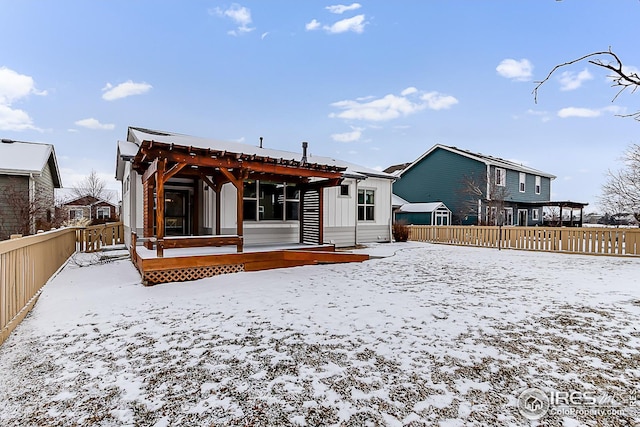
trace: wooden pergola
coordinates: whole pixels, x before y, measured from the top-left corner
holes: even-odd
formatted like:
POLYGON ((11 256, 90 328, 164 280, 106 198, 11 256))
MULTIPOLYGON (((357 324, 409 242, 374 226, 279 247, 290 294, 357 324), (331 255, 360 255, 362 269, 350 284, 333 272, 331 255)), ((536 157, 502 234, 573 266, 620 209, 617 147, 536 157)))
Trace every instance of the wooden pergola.
MULTIPOLYGON (((164 248, 174 248, 235 245, 238 253, 243 251, 243 217, 244 181, 250 179, 292 183, 300 187, 300 242, 307 240, 305 233, 316 233, 312 238, 319 241, 313 243, 322 244, 322 188, 340 185, 345 168, 341 167, 311 163, 301 160, 265 157, 254 154, 239 153, 153 141, 143 140, 133 162, 133 169, 142 176, 143 188, 143 222, 145 245, 150 250, 155 242, 158 257, 163 257, 164 248), (176 177, 199 179, 215 192, 215 235, 182 237, 178 238, 165 236, 165 186, 170 179, 176 177), (236 212, 237 226, 236 235, 221 235, 221 223, 220 219, 222 186, 230 182, 237 190, 236 212), (154 194, 156 210, 154 214, 154 194)), ((198 213, 193 213, 193 219, 197 225, 198 213)))

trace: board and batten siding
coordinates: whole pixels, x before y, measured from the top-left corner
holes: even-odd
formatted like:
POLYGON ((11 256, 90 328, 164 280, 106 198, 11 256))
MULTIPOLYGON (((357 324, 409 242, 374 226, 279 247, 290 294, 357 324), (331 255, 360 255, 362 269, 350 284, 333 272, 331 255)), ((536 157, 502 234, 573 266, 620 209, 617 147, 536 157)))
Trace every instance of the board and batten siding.
POLYGON ((459 216, 468 214, 465 204, 464 196, 461 192, 463 185, 463 177, 473 177, 479 180, 485 180, 487 169, 485 164, 443 149, 437 148, 418 163, 404 173, 393 185, 393 190, 395 194, 412 203, 423 203, 441 201, 455 214, 459 216))

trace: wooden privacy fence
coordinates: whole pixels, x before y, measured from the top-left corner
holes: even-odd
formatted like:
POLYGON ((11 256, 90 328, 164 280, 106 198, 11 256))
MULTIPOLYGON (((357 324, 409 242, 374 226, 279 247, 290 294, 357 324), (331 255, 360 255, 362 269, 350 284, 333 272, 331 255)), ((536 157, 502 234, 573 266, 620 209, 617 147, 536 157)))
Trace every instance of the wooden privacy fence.
POLYGON ((23 319, 35 303, 43 286, 76 250, 76 229, 62 229, 31 236, 0 242, 0 345, 8 337, 11 332, 23 319))
POLYGON ((100 251, 103 246, 107 246, 120 244, 124 244, 124 230, 122 222, 118 222, 116 223, 109 223, 102 225, 91 226, 77 229, 77 240, 79 244, 79 250, 85 252, 93 252, 100 251))
POLYGON ((601 255, 634 256, 640 256, 640 229, 614 228, 580 228, 548 227, 509 227, 487 226, 432 226, 410 225, 409 240, 415 241, 499 248, 601 255))

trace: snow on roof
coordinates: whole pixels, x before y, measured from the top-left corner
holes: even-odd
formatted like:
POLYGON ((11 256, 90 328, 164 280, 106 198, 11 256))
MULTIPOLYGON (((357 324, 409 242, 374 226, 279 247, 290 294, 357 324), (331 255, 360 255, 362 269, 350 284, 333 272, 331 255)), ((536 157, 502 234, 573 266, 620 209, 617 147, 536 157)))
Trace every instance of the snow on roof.
POLYGON ((425 203, 407 203, 401 206, 397 212, 414 213, 420 213, 433 212, 440 208, 448 209, 443 202, 429 202, 425 203))
MULTIPOLYGON (((154 141, 185 146, 222 150, 233 153, 254 154, 258 156, 300 161, 302 157, 302 152, 293 152, 260 147, 236 142, 222 141, 208 138, 196 137, 177 133, 152 130, 133 127, 129 127, 127 143, 118 141, 119 158, 134 157, 143 140, 154 141)), ((396 178, 390 174, 370 168, 336 159, 308 154, 306 162, 347 168, 343 176, 359 179, 363 179, 367 177, 379 177, 389 179, 396 178)))
POLYGON ((554 180, 556 176, 524 165, 516 162, 500 158, 473 152, 455 147, 440 144, 436 144, 407 167, 400 172, 400 176, 417 164, 424 158, 437 149, 443 149, 486 164, 536 175, 547 177, 554 180))
POLYGON ((51 173, 53 177, 54 185, 61 186, 61 182, 53 145, 49 144, 7 140, 4 138, 0 144, 0 173, 8 175, 28 175, 32 174, 38 176, 40 175, 48 162, 52 160, 51 173))
POLYGON ((397 195, 392 193, 392 206, 401 206, 405 204, 410 203, 397 195))

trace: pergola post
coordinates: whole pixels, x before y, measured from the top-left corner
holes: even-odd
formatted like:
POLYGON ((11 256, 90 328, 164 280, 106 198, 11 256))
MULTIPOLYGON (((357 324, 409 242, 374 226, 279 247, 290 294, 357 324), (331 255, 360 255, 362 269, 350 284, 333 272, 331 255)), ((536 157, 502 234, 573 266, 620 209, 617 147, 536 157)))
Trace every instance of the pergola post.
POLYGON ((220 219, 221 211, 221 186, 217 186, 215 190, 215 234, 220 236, 221 232, 221 217, 220 219))
POLYGON ((143 237, 147 239, 143 242, 146 249, 153 250, 153 242, 148 239, 153 236, 154 206, 154 183, 153 179, 149 179, 143 183, 143 237))
POLYGON ((240 239, 237 245, 237 252, 243 252, 243 220, 244 188, 243 181, 241 178, 233 184, 236 185, 237 193, 237 214, 236 212, 237 220, 237 234, 240 239))
POLYGON ((165 209, 164 178, 164 173, 166 166, 166 158, 162 158, 157 160, 156 184, 157 182, 156 195, 156 237, 157 241, 156 243, 157 257, 159 258, 163 257, 165 229, 165 209))

